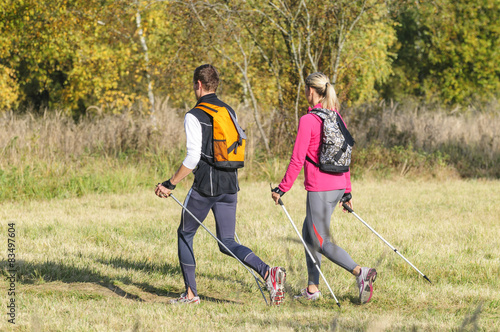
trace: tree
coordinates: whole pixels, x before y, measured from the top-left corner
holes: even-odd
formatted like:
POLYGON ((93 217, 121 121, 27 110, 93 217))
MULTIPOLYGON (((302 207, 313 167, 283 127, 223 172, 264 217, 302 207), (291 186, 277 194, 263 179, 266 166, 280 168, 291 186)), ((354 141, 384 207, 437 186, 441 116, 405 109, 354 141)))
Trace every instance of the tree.
POLYGON ((500 87, 500 55, 499 50, 500 31, 498 23, 500 19, 500 0, 476 0, 472 1, 462 0, 453 1, 445 0, 437 0, 430 2, 409 2, 393 10, 397 24, 398 42, 397 57, 394 64, 394 77, 383 87, 385 98, 394 97, 400 99, 407 95, 416 95, 428 101, 438 101, 450 104, 469 102, 475 99, 486 100, 499 95, 500 87))
MULTIPOLYGON (((264 146, 269 153, 269 139, 263 129, 261 117, 269 114, 276 108, 291 136, 296 130, 300 110, 304 110, 305 102, 303 95, 305 77, 311 72, 321 70, 331 77, 343 92, 344 99, 348 98, 347 89, 351 91, 350 97, 356 102, 374 98, 374 83, 384 80, 391 72, 388 48, 394 41, 394 31, 390 19, 384 14, 388 11, 385 2, 372 0, 331 2, 330 1, 293 1, 174 1, 175 5, 183 14, 184 26, 191 31, 189 43, 190 49, 204 54, 205 62, 209 59, 223 71, 231 73, 228 82, 233 90, 238 86, 242 87, 244 100, 248 100, 252 106, 255 122, 261 135, 264 146)), ((185 58, 193 58, 191 53, 185 58)), ((162 2, 165 6, 173 4, 162 2)))
POLYGON ((295 124, 298 120, 298 110, 303 91, 305 77, 311 72, 321 71, 330 76, 337 89, 352 89, 354 102, 363 98, 368 99, 374 97, 366 90, 372 90, 376 80, 383 80, 391 73, 388 49, 395 40, 392 25, 388 16, 384 14, 388 9, 383 1, 337 1, 333 3, 328 1, 301 1, 269 1, 265 3, 247 1, 252 10, 264 18, 264 22, 259 21, 253 26, 247 23, 247 29, 255 29, 250 34, 277 79, 285 79, 294 82, 293 91, 295 102, 295 124), (364 80, 370 84, 358 85, 354 82, 368 75, 372 78, 364 80), (356 78, 352 79, 348 76, 354 74, 356 78), (273 38, 271 42, 263 38, 273 38))
POLYGON ((2 7, 2 23, 0 33, 4 36, 3 45, 8 42, 9 49, 0 53, 0 63, 14 72, 21 101, 25 104, 33 104, 36 110, 41 107, 64 108, 72 112, 84 113, 90 105, 104 105, 111 109, 120 109, 131 106, 135 102, 147 102, 145 90, 141 83, 146 69, 135 33, 137 27, 131 19, 136 17, 136 8, 129 1, 121 0, 111 1, 53 0, 40 2, 32 0, 19 1, 9 0, 2 7))

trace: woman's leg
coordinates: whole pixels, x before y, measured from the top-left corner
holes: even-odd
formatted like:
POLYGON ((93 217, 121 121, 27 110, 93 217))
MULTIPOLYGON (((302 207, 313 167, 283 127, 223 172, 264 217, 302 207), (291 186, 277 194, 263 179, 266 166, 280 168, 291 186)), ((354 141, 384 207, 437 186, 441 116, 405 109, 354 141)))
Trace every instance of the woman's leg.
MULTIPOLYGON (((354 262, 348 253, 343 249, 335 244, 332 240, 329 229, 330 227, 331 216, 336 206, 344 193, 344 189, 324 192, 308 192, 307 197, 307 204, 306 217, 303 230, 304 238, 311 251, 316 253, 315 258, 322 254, 336 264, 342 267, 351 273, 359 266, 354 262)), ((308 269, 309 280, 308 281, 309 285, 317 285, 319 282, 319 273, 307 253, 306 258, 308 269)))

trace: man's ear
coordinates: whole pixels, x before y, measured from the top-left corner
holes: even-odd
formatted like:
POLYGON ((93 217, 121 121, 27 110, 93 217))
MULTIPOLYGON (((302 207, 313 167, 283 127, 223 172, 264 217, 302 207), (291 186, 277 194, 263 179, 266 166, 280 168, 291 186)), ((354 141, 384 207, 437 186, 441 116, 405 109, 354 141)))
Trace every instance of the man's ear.
POLYGON ((202 80, 197 80, 199 81, 195 82, 196 88, 198 90, 204 90, 204 87, 201 81, 202 80))

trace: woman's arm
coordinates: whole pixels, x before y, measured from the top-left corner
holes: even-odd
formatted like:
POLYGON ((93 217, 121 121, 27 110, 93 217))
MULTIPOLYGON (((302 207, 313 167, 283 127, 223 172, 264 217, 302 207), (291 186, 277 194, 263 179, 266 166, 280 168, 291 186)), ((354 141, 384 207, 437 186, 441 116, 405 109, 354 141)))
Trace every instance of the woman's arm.
POLYGON ((298 176, 305 162, 307 153, 309 147, 314 123, 310 120, 314 120, 313 116, 302 116, 299 122, 298 130, 290 162, 287 168, 287 170, 280 184, 279 185, 279 189, 284 192, 289 191, 293 185, 294 182, 298 176))

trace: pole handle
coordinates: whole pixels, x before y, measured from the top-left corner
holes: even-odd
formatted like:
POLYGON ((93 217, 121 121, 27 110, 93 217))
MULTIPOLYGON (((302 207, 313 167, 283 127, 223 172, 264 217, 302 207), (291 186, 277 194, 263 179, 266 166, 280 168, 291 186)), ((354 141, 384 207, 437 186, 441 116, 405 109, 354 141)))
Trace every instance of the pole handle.
MULTIPOLYGON (((282 200, 281 201, 281 196, 278 201, 279 205, 284 206, 284 204, 282 200)), ((273 190, 273 188, 271 183, 269 183, 271 190, 272 192, 273 190)))
POLYGON ((342 204, 342 205, 344 209, 346 209, 349 213, 353 213, 353 209, 352 209, 345 203, 342 204))

